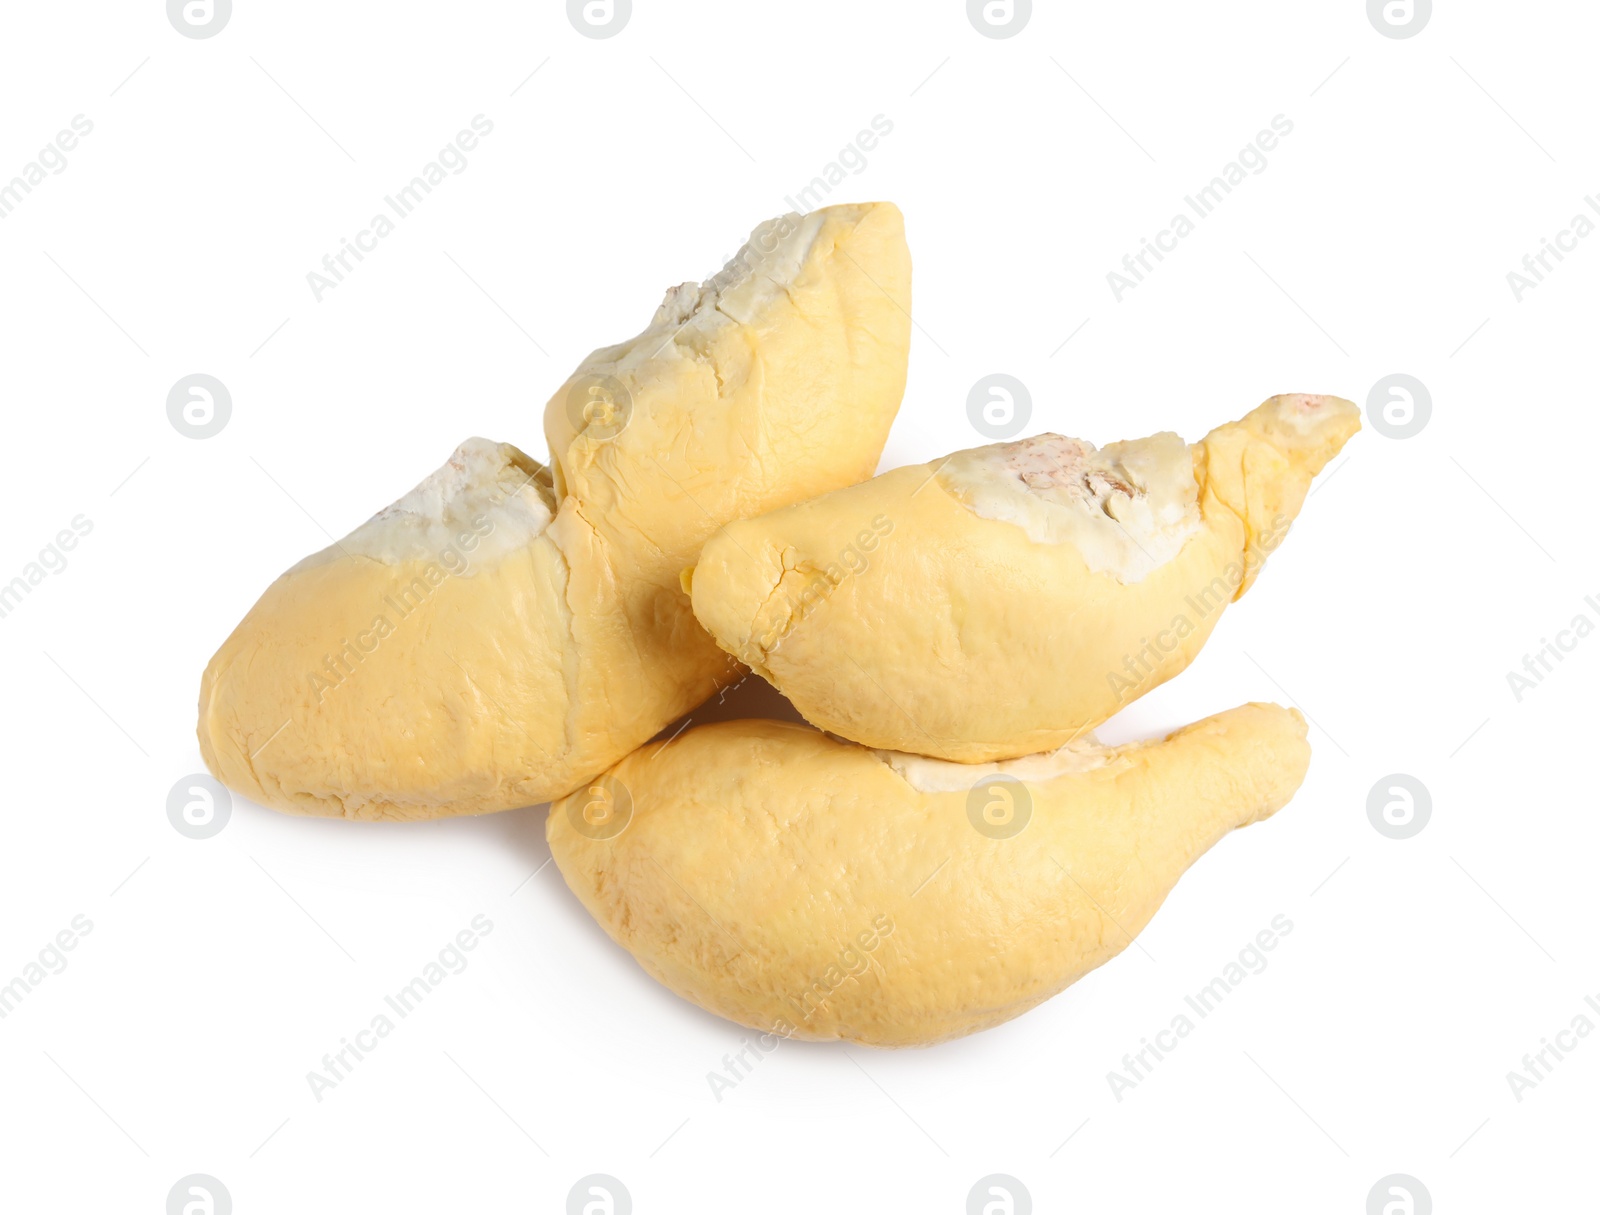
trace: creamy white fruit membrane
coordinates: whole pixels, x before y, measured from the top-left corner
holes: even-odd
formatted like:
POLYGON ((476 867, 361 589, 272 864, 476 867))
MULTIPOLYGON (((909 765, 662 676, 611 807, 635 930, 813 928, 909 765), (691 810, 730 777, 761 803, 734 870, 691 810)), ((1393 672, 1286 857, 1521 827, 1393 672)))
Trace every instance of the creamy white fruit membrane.
POLYGON ((1164 432, 1143 439, 1114 443, 1098 450, 1092 443, 1051 433, 956 453, 944 462, 937 475, 943 488, 978 516, 1019 526, 1038 544, 1073 544, 1092 571, 1109 574, 1124 583, 1137 583, 1175 556, 1202 525, 1191 448, 1178 434, 1164 432))

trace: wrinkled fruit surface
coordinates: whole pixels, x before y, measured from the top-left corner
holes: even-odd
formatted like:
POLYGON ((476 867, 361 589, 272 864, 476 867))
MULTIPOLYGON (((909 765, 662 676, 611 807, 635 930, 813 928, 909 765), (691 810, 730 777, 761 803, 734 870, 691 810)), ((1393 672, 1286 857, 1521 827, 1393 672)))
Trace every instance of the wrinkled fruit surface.
POLYGON ((740 720, 690 729, 672 742, 647 746, 551 809, 546 828, 553 856, 570 887, 598 921, 651 975, 688 1000, 742 1025, 785 1036, 896 1046, 928 1044, 982 1029, 1018 1016, 1117 954, 1146 925, 1181 874, 1223 835, 1281 809, 1298 787, 1310 761, 1301 714, 1272 705, 1251 704, 1205 719, 1161 741, 1106 748, 1083 743, 1007 765, 969 766, 869 750, 797 724, 740 720))
POLYGON ((1083 734, 1189 665, 1228 605, 1248 589, 1298 513, 1312 480, 1359 426, 1359 410, 1339 398, 1290 394, 1270 399, 1243 419, 1220 427, 1192 447, 1170 432, 1103 448, 1051 434, 964 452, 921 466, 906 467, 768 515, 732 522, 707 544, 688 581, 697 617, 728 652, 773 683, 813 725, 867 745, 968 762, 990 761, 1050 749, 1083 734))
POLYGON ((627 343, 594 352, 550 400, 544 418, 552 464, 546 469, 510 445, 471 439, 419 487, 340 541, 295 566, 270 586, 213 658, 202 679, 198 734, 207 765, 228 787, 278 810, 366 819, 415 819, 507 809, 557 798, 615 762, 734 677, 734 666, 695 622, 678 578, 708 537, 728 520, 785 505, 871 476, 903 394, 909 341, 910 265, 900 213, 890 204, 862 204, 769 221, 718 276, 672 289, 647 330, 627 343))

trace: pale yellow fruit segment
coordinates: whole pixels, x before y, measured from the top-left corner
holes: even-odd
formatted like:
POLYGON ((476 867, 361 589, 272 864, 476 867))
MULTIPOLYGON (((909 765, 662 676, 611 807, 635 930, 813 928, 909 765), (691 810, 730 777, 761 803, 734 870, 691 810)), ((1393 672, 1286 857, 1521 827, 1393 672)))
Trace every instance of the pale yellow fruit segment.
POLYGON ((925 1045, 999 1024, 1028 1010, 1119 953, 1148 922, 1185 869, 1229 831, 1265 818, 1287 803, 1304 778, 1310 756, 1303 717, 1276 705, 1249 704, 1189 726, 1163 741, 1102 749, 1092 762, 1080 753, 1049 779, 1031 773, 1008 787, 988 770, 945 792, 923 792, 890 758, 797 724, 741 720, 691 729, 672 742, 645 747, 612 770, 593 791, 580 791, 552 807, 546 828, 552 854, 572 890, 610 935, 668 988, 722 1017, 779 1036, 891 1046, 925 1045))
POLYGON ((201 683, 199 738, 207 766, 230 788, 280 810, 366 819, 414 819, 494 811, 551 800, 605 769, 736 676, 734 664, 697 625, 678 577, 720 525, 870 477, 903 394, 909 345, 910 264, 900 212, 882 203, 834 207, 768 222, 712 280, 673 288, 649 328, 630 342, 592 354, 545 408, 545 428, 554 463, 546 470, 509 445, 470 439, 439 472, 344 540, 299 564, 273 583, 213 658, 201 683))
POLYGON ((1200 650, 1227 604, 1245 592, 1298 513, 1312 479, 1360 426, 1356 406, 1338 398, 1297 394, 1272 398, 1240 421, 1221 426, 1192 448, 1170 433, 1102 449, 1053 434, 981 449, 889 473, 801 504, 730 524, 708 544, 687 580, 697 617, 727 651, 772 682, 815 725, 865 745, 967 762, 982 762, 1049 750, 1090 730, 1139 696, 1182 671, 1200 650))

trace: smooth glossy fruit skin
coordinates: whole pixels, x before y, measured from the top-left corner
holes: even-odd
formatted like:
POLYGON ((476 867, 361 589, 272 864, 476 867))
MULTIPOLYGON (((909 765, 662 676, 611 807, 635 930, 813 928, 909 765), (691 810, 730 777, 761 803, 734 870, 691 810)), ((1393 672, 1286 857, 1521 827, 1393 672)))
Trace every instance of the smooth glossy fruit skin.
POLYGON ((1359 427, 1359 410, 1336 397, 1275 396, 1242 420, 1219 427, 1191 449, 1198 527, 1179 551, 1134 582, 1091 567, 1072 542, 1039 543, 1016 523, 978 515, 947 481, 943 460, 889 471, 873 480, 762 516, 731 523, 707 544, 689 579, 695 615, 725 650, 775 685, 813 725, 865 745, 975 763, 1044 751, 1080 736, 1187 667, 1203 646, 1228 604, 1244 594, 1297 515, 1314 477, 1359 427))
MULTIPOLYGON (((290 812, 361 819, 420 819, 495 811, 549 801, 608 767, 738 676, 737 667, 696 624, 679 576, 721 524, 871 477, 903 395, 910 335, 910 262, 901 214, 891 203, 836 206, 766 224, 722 275, 672 290, 648 330, 631 341, 596 351, 552 397, 544 413, 552 466, 521 477, 519 519, 545 510, 549 523, 525 543, 466 565, 412 545, 402 556, 369 553, 371 524, 291 569, 271 585, 213 657, 201 682, 198 735, 207 767, 229 788, 260 803, 290 812), (586 408, 598 392, 608 412, 586 408)), ((512 467, 539 468, 514 448, 479 441, 512 467)), ((481 527, 501 536, 511 524, 488 509, 481 527)))
POLYGON ((1184 870, 1229 831, 1267 817, 1286 804, 1304 778, 1310 754, 1300 713, 1273 705, 1252 703, 1193 724, 1162 741, 1105 749, 1096 767, 1016 786, 980 768, 969 785, 947 792, 921 793, 877 753, 801 725, 764 721, 718 722, 637 751, 599 781, 552 806, 546 827, 552 854, 572 890, 608 933, 664 985, 705 1009, 757 1030, 804 1039, 849 1041, 884 1047, 931 1044, 999 1024, 1033 1007, 1119 953, 1149 921, 1184 870))

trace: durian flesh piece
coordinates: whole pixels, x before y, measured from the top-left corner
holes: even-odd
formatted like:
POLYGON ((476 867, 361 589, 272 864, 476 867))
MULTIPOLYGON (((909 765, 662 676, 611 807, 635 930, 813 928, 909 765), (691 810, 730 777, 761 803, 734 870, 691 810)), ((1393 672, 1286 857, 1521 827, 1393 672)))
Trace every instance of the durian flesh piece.
POLYGON ((202 679, 198 733, 206 765, 229 788, 283 811, 364 819, 416 819, 501 810, 556 798, 608 767, 732 678, 733 664, 697 626, 678 578, 707 538, 730 519, 779 507, 871 476, 903 394, 909 343, 910 264, 899 210, 883 203, 841 206, 767 222, 719 275, 672 289, 644 334, 591 355, 549 401, 543 420, 553 464, 546 469, 510 445, 469 439, 436 474, 343 540, 303 561, 272 584, 213 658, 202 679))
POLYGON ((1159 741, 1107 748, 1081 742, 1051 755, 980 767, 874 751, 797 724, 746 720, 705 725, 639 750, 597 781, 552 806, 546 825, 552 855, 573 892, 613 939, 666 987, 719 1016, 778 1036, 893 1046, 930 1044, 1005 1022, 1048 998, 1128 947, 1187 868, 1227 832, 1267 817, 1286 804, 1304 778, 1310 754, 1299 712, 1253 703, 1209 718, 1159 741))
POLYGON ((774 684, 811 723, 864 745, 966 762, 992 761, 1052 749, 1083 735, 1134 699, 1182 671, 1203 645, 1227 604, 1245 593, 1297 514, 1313 478, 1360 426, 1356 406, 1338 398, 1297 394, 1277 397, 1191 446, 1171 432, 1103 448, 1052 434, 960 452, 931 464, 907 467, 762 517, 731 522, 707 546, 687 577, 697 617, 727 651, 774 684))

